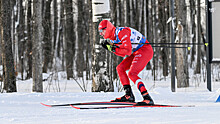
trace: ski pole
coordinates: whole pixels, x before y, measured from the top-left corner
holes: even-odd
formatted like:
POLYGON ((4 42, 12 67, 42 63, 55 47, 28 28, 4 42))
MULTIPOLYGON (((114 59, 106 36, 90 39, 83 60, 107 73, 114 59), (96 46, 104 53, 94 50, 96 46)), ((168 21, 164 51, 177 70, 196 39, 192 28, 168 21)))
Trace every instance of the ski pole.
POLYGON ((189 50, 192 48, 190 47, 186 47, 182 46, 184 47, 174 46, 156 46, 152 45, 152 47, 156 47, 167 48, 187 48, 189 50))
MULTIPOLYGON (((145 44, 158 45, 203 45, 208 46, 208 43, 130 43, 133 44, 145 44)), ((120 43, 111 43, 114 44, 122 44, 120 43)))
MULTIPOLYGON (((154 45, 153 43, 152 47, 156 47, 167 48, 187 48, 189 51, 191 48, 189 45, 188 47, 184 46, 179 46, 169 45, 171 46, 163 45, 156 44, 154 45), (158 45, 160 46, 157 46, 158 45)), ((118 44, 122 44, 120 43, 114 43, 108 42, 109 44, 113 46, 113 45, 118 44)), ((140 43, 131 43, 134 44, 142 44, 140 43)), ((141 43, 144 44, 150 44, 148 43, 141 43)))

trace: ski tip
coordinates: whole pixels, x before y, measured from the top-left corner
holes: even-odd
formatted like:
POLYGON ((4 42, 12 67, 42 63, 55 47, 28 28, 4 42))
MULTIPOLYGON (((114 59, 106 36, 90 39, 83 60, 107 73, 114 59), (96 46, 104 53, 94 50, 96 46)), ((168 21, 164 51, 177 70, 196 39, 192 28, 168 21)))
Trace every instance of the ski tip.
POLYGON ((43 105, 47 107, 53 107, 50 105, 46 105, 48 104, 40 103, 43 105))
POLYGON ((76 109, 80 109, 81 108, 71 105, 70 106, 76 109))

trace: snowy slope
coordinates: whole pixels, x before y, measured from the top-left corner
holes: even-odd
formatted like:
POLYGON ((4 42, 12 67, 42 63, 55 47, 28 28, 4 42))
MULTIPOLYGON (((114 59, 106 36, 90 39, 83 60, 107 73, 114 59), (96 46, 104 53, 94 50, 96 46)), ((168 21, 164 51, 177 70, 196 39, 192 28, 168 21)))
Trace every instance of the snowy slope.
MULTIPOLYGON (((21 93, 0 94, 0 123, 3 124, 112 124, 116 123, 125 124, 138 124, 142 123, 147 124, 184 124, 188 123, 193 124, 215 124, 219 123, 220 109, 220 103, 214 103, 218 96, 218 91, 210 92, 204 89, 205 85, 198 89, 193 88, 181 89, 174 93, 170 91, 170 87, 163 85, 163 87, 158 86, 149 90, 156 104, 157 103, 165 104, 184 105, 195 105, 196 107, 167 108, 128 108, 118 109, 96 110, 79 110, 69 107, 50 108, 42 105, 39 103, 43 102, 47 104, 56 104, 69 103, 95 101, 108 101, 117 97, 123 95, 123 92, 101 93, 81 92, 77 92, 45 93, 21 93)), ((135 90, 136 101, 141 101, 141 98, 138 92, 135 90)), ((135 88, 133 85, 133 90, 135 88)))

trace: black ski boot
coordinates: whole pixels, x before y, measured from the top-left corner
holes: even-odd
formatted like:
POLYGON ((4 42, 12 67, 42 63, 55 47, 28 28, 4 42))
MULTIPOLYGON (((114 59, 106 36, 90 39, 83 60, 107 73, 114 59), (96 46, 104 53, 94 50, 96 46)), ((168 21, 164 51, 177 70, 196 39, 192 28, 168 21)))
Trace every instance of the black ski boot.
POLYGON ((116 100, 111 100, 111 102, 135 102, 135 98, 132 92, 131 87, 130 85, 124 85, 125 95, 119 98, 114 99, 116 100))
POLYGON ((150 105, 154 105, 153 99, 151 97, 147 91, 143 93, 142 94, 144 100, 142 102, 138 102, 138 103, 134 105, 139 106, 150 105))

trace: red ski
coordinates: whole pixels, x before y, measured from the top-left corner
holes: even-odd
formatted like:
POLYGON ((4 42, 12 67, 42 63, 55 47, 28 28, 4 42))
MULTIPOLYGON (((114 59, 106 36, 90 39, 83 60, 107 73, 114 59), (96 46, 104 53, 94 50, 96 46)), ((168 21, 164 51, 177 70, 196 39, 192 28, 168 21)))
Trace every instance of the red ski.
POLYGON ((137 103, 127 102, 86 102, 84 103, 79 103, 65 104, 58 104, 50 105, 42 103, 41 104, 48 107, 61 107, 73 105, 73 106, 78 105, 133 105, 137 103))
POLYGON ((86 102, 84 103, 80 103, 64 104, 58 104, 50 105, 42 103, 41 104, 48 107, 66 107, 70 106, 76 109, 102 109, 119 108, 127 108, 144 107, 152 107, 150 108, 155 107, 195 107, 192 105, 185 105, 181 106, 177 105, 165 105, 161 104, 145 105, 138 105, 140 106, 134 105, 138 103, 137 102, 131 103, 133 102, 86 102), (88 107, 91 105, 112 105, 110 106, 103 107, 103 106, 94 107, 94 106, 88 107), (82 106, 82 105, 87 107, 78 107, 76 106, 80 106, 78 105, 82 106), (115 106, 111 106, 113 105, 115 106))
POLYGON ((193 105, 185 105, 181 106, 177 105, 168 105, 156 104, 152 104, 154 105, 149 105, 137 106, 133 105, 123 106, 111 106, 107 107, 109 106, 105 107, 77 107, 73 105, 69 105, 72 107, 76 109, 111 109, 116 108, 114 109, 119 108, 138 108, 142 107, 147 108, 145 107, 149 108, 162 107, 196 107, 193 105))

